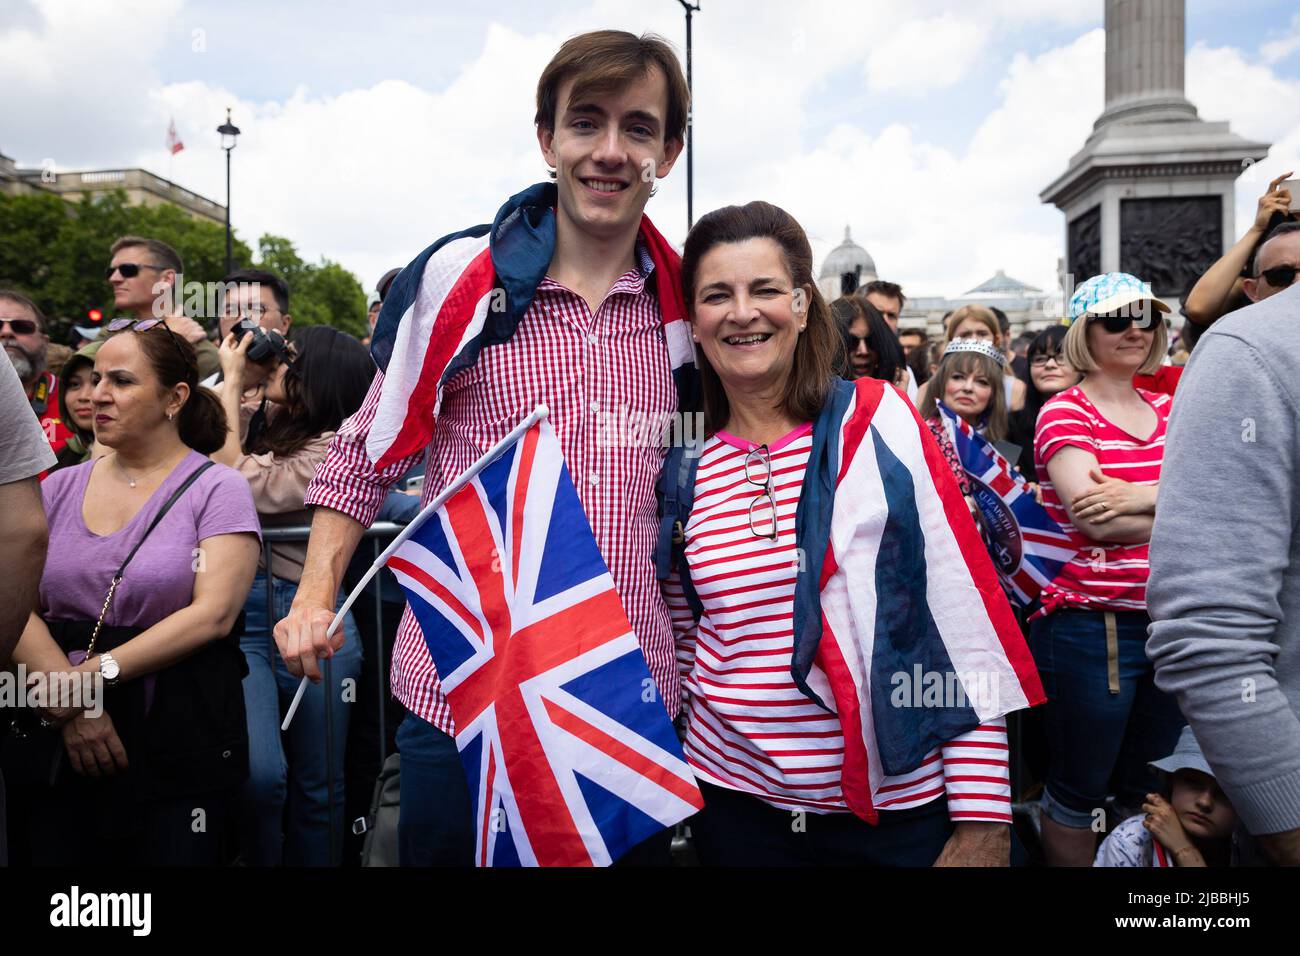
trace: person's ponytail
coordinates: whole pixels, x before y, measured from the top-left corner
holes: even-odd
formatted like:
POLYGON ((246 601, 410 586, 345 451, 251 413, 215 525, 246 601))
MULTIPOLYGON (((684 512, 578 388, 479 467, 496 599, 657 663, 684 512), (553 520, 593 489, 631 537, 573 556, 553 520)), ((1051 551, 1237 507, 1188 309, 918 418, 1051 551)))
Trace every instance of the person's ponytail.
POLYGON ((178 428, 179 436, 183 443, 207 457, 223 447, 227 432, 227 416, 218 396, 210 389, 200 386, 194 388, 179 415, 178 428))

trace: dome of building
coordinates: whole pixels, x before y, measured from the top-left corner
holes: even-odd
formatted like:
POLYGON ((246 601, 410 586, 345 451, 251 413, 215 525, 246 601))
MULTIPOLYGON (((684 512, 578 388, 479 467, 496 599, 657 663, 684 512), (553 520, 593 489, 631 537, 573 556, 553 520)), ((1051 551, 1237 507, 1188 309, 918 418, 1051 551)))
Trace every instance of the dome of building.
POLYGON ((878 278, 874 261, 867 251, 851 239, 850 229, 846 224, 844 241, 827 254, 819 274, 819 279, 837 279, 845 273, 857 274, 859 285, 878 278))
POLYGON ((993 277, 978 285, 964 294, 963 298, 983 296, 1023 296, 1028 294, 1041 293, 1040 289, 1008 276, 1002 269, 998 269, 993 277))

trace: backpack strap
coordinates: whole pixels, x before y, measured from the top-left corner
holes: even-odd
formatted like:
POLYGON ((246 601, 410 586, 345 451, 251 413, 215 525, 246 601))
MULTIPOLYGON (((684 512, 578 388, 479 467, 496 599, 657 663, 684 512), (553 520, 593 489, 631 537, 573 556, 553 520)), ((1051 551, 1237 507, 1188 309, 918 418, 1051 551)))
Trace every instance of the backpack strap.
POLYGON ((666 580, 674 568, 678 571, 684 593, 697 622, 702 615, 702 605, 690 579, 689 569, 684 557, 685 539, 684 530, 689 520, 693 506, 695 481, 699 460, 703 445, 702 440, 691 438, 670 446, 656 487, 660 516, 659 533, 654 553, 656 575, 659 580, 666 580))

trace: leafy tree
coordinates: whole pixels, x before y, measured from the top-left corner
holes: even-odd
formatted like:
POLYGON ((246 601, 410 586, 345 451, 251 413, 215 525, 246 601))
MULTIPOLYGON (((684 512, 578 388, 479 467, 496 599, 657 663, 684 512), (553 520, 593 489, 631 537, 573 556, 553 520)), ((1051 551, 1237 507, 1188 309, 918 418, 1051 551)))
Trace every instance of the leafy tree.
MULTIPOLYGON (((112 293, 103 276, 111 243, 126 233, 157 238, 176 248, 185 264, 184 282, 217 283, 225 274, 225 227, 209 221, 196 219, 174 205, 131 206, 122 190, 85 197, 74 205, 49 193, 11 196, 0 193, 0 286, 17 288, 37 302, 51 320, 50 337, 55 341, 72 341, 71 325, 86 324, 88 310, 98 307, 106 317, 113 315, 112 293)), ((357 336, 365 334, 365 294, 359 281, 339 265, 324 259, 318 264, 305 264, 289 239, 268 235, 259 240, 257 265, 284 277, 291 288, 291 310, 297 324, 328 324, 357 336)), ((236 265, 255 263, 251 248, 236 237, 231 248, 236 265)))
POLYGON ((259 240, 259 260, 257 267, 276 274, 286 281, 290 289, 290 309, 295 325, 329 325, 360 338, 367 334, 366 313, 366 295, 360 283, 352 273, 335 263, 323 258, 319 264, 305 264, 289 239, 265 233, 259 240))

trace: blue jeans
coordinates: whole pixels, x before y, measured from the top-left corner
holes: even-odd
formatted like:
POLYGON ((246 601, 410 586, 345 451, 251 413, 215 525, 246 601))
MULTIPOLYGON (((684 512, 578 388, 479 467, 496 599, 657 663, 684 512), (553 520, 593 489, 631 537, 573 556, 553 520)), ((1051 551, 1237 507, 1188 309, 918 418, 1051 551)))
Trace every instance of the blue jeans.
POLYGON ((309 684, 289 731, 281 735, 282 707, 288 707, 300 680, 290 674, 277 649, 270 628, 288 614, 298 583, 273 577, 273 609, 268 628, 266 574, 257 573, 245 605, 246 629, 240 643, 250 670, 243 682, 249 737, 250 774, 242 795, 241 844, 245 863, 256 866, 292 865, 305 866, 339 865, 344 823, 344 759, 350 710, 362 661, 361 643, 350 612, 344 619, 345 644, 330 660, 321 662, 325 679, 319 684, 309 684), (330 807, 331 777, 334 806, 336 859, 330 855, 330 807), (326 743, 327 693, 329 697, 329 726, 332 731, 332 775, 326 743))
POLYGON ((454 739, 409 710, 395 736, 401 759, 399 822, 399 866, 474 866, 474 837, 473 810, 468 783, 454 739))
POLYGON ((1112 791, 1121 806, 1131 811, 1139 808, 1147 792, 1156 791, 1158 780, 1147 764, 1171 753, 1185 722, 1175 700, 1155 687, 1153 667, 1145 653, 1149 617, 1143 612, 1115 612, 1115 652, 1109 651, 1105 612, 1065 610, 1031 622, 1030 645, 1048 698, 1044 711, 1048 749, 1048 769, 1042 802, 1042 811, 1062 826, 1088 828, 1112 791))

